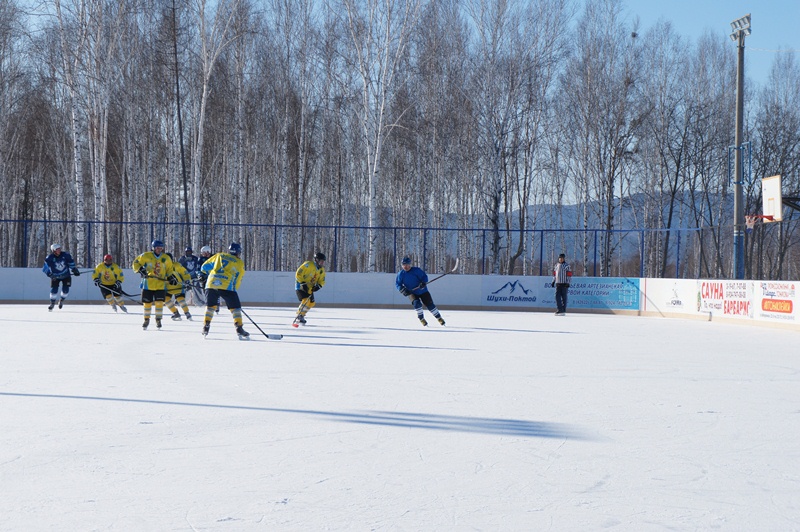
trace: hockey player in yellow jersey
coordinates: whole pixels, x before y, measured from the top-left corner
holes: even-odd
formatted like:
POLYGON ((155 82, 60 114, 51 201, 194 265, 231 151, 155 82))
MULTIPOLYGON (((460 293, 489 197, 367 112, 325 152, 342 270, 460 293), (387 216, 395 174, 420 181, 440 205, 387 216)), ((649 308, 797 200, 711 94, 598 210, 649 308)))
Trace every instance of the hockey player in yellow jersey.
POLYGON ((143 329, 147 330, 150 320, 152 307, 155 306, 155 317, 157 329, 161 329, 162 323, 163 308, 166 297, 166 287, 171 277, 175 280, 173 273, 174 269, 173 262, 170 256, 164 252, 164 243, 159 240, 154 240, 151 244, 151 250, 140 255, 133 261, 132 268, 142 276, 141 285, 142 292, 141 296, 144 309, 144 316, 143 329))
POLYGON ((245 272, 244 263, 239 256, 242 250, 240 243, 232 242, 227 253, 221 252, 211 256, 201 266, 201 271, 206 277, 205 287, 206 291, 206 308, 202 335, 207 336, 209 332, 211 322, 218 307, 220 297, 224 300, 233 317, 235 327, 240 340, 249 340, 249 334, 243 328, 241 305, 237 291, 240 285, 245 272))
MULTIPOLYGON (((165 301, 168 311, 172 313, 172 321, 180 321, 181 317, 178 307, 183 311, 187 320, 192 320, 192 316, 189 310, 185 297, 186 286, 190 286, 191 280, 191 276, 182 264, 173 258, 174 278, 177 283, 168 282, 167 286, 166 301, 165 301)), ((167 254, 172 258, 171 254, 167 254)))
POLYGON ((315 306, 315 302, 314 293, 322 288, 325 283, 325 271, 324 264, 326 257, 323 253, 318 251, 314 254, 313 261, 307 261, 300 265, 296 272, 296 277, 295 290, 300 304, 296 312, 296 316, 292 324, 293 327, 298 327, 300 324, 305 325, 307 322, 305 318, 308 311, 315 306))
POLYGON ((103 258, 103 262, 97 265, 92 276, 95 285, 99 287, 102 295, 109 305, 117 312, 117 307, 125 313, 128 312, 122 299, 122 291, 121 284, 124 280, 124 275, 118 265, 114 263, 112 255, 106 254, 103 258))

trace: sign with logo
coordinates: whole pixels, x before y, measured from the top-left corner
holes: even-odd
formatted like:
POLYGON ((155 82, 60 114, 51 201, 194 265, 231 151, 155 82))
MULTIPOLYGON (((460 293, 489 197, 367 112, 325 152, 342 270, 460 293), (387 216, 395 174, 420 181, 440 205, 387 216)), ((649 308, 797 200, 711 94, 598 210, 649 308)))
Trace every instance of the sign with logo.
MULTIPOLYGON (((630 310, 638 310, 640 298, 639 278, 613 278, 573 277, 569 291, 567 308, 630 310)), ((524 307, 540 309, 555 309, 555 289, 551 287, 552 277, 530 277, 482 276, 482 302, 485 306, 508 307, 524 307)))
MULTIPOLYGON (((539 308, 545 306, 542 301, 544 289, 543 277, 488 277, 484 276, 482 280, 482 300, 484 305, 491 306, 506 306, 539 308)), ((554 297, 551 302, 554 306, 554 297)))
POLYGON ((760 281, 755 288, 754 301, 758 306, 756 310, 758 316, 771 321, 795 321, 795 303, 797 299, 796 283, 792 281, 760 281))

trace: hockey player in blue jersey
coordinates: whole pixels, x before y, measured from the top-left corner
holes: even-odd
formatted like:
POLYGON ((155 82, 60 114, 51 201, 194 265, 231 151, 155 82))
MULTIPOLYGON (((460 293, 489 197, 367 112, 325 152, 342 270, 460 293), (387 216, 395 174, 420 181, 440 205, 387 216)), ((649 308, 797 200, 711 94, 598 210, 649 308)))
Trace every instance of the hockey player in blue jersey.
POLYGON ((405 296, 409 298, 417 314, 417 316, 423 326, 427 326, 427 322, 424 317, 423 303, 442 326, 445 322, 433 301, 432 297, 427 288, 428 276, 420 267, 412 266, 410 257, 404 257, 401 264, 402 268, 398 273, 396 279, 396 288, 405 296))
POLYGON ((46 257, 42 271, 50 278, 51 282, 49 311, 52 311, 57 301, 59 309, 63 307, 63 302, 67 298, 71 284, 72 275, 79 276, 80 274, 70 254, 62 250, 62 245, 55 243, 51 245, 51 253, 46 257))

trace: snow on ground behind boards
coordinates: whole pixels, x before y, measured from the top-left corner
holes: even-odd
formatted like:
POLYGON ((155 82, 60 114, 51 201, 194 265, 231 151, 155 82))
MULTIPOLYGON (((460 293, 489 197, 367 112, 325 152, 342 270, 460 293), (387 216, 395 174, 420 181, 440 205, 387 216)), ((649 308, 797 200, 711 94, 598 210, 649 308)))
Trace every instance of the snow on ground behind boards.
POLYGON ((368 529, 386 530, 697 529, 796 530, 800 517, 800 424, 799 363, 792 348, 799 338, 796 332, 695 321, 569 314, 443 311, 448 326, 421 328, 412 310, 312 309, 307 327, 292 329, 290 308, 245 308, 265 332, 285 334, 283 341, 268 340, 245 319, 252 341, 239 342, 225 308, 214 320, 208 340, 200 335, 202 311, 194 307, 195 322, 165 320, 163 331, 141 331, 141 306, 119 316, 103 305, 67 305, 49 314, 45 305, 0 306, 3 346, 0 358, 0 515, 0 530, 87 529, 147 530, 368 529))

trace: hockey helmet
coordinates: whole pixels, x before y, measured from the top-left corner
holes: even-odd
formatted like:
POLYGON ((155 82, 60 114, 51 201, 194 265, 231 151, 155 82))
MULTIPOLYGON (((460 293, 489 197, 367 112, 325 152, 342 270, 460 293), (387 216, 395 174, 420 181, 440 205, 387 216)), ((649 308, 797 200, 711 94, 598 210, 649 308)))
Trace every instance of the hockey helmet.
POLYGON ((319 251, 317 251, 314 256, 314 260, 317 262, 326 261, 326 257, 325 254, 319 251))
POLYGON ((109 263, 113 261, 113 259, 112 255, 108 254, 106 254, 105 256, 104 254, 103 260, 104 262, 109 263))
POLYGON ((185 249, 185 253, 192 253, 193 251, 192 247, 191 246, 187 246, 185 249))
POLYGON ((159 247, 163 248, 165 247, 163 242, 160 240, 156 239, 152 241, 151 245, 151 249, 155 250, 155 249, 159 247))
POLYGON ((241 253, 242 249, 241 245, 240 244, 236 242, 232 242, 229 247, 229 253, 233 255, 237 256, 241 253))
POLYGON ((50 247, 51 251, 54 252, 57 250, 62 248, 61 244, 55 243, 53 243, 50 247))
POLYGON ((207 246, 203 246, 200 251, 201 254, 211 254, 211 249, 210 247, 206 245, 207 246))
POLYGON ((410 265, 412 261, 411 261, 410 257, 406 256, 402 259, 401 263, 402 265, 406 265, 406 264, 410 265))

